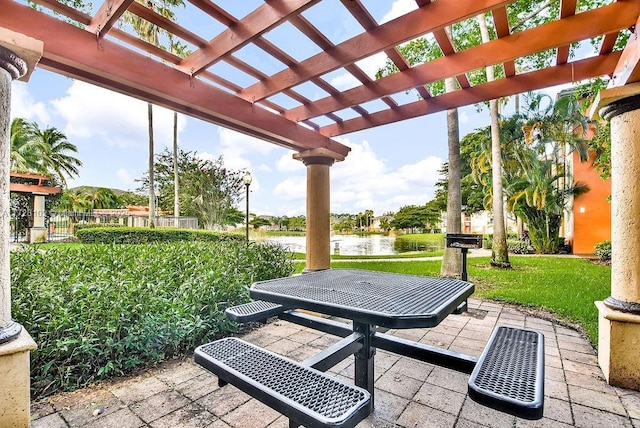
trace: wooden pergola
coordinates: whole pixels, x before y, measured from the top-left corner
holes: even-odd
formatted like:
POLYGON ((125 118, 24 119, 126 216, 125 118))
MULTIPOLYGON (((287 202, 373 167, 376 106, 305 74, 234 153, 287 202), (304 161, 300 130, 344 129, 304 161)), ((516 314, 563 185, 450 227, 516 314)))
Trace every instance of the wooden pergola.
POLYGON ((634 27, 640 13, 640 3, 632 0, 622 0, 594 10, 576 11, 577 0, 562 0, 561 13, 557 20, 538 28, 510 31, 506 8, 513 0, 449 1, 416 0, 417 9, 389 22, 379 24, 360 0, 333 1, 351 15, 362 29, 355 36, 336 45, 306 17, 312 16, 319 0, 274 0, 266 2, 241 19, 225 11, 225 1, 186 0, 187 13, 210 16, 212 28, 222 28, 213 38, 207 38, 163 17, 150 8, 133 0, 104 0, 95 16, 90 16, 54 0, 34 0, 40 11, 14 0, 0 0, 0 27, 44 41, 44 51, 38 67, 132 96, 299 151, 322 147, 344 157, 350 150, 331 138, 352 132, 488 100, 604 75, 612 76, 619 87, 638 79, 636 50, 631 46, 623 51, 612 51, 619 32, 634 27), (458 21, 470 19, 481 13, 490 13, 498 39, 457 53, 444 28, 458 21), (183 58, 146 42, 120 25, 126 11, 158 26, 193 51, 183 58), (428 63, 412 67, 396 47, 402 43, 425 35, 433 35, 445 56, 428 63), (374 80, 355 63, 382 51, 400 71, 386 78, 374 80), (547 50, 556 50, 554 63, 540 70, 518 70, 515 64, 521 57, 547 50), (254 48, 282 67, 280 71, 269 74, 234 54, 247 47, 254 48), (497 63, 504 68, 504 78, 473 87, 465 73, 497 63), (599 55, 570 62, 570 44, 601 37, 599 55), (322 76, 341 69, 361 83, 346 91, 337 90, 322 76), (460 90, 433 97, 423 85, 455 76, 460 90), (284 24, 297 30, 286 45, 274 45, 265 35, 284 24), (320 52, 299 60, 290 54, 301 43, 316 45, 320 52), (415 88, 423 99, 399 105, 393 95, 415 88), (218 62, 247 78, 231 81, 215 73, 218 62), (296 88, 307 83, 324 96, 313 100, 302 95, 296 88), (379 99, 377 111, 369 111, 362 105, 379 99), (254 82, 243 86, 241 80, 254 82))
MULTIPOLYGON (((187 16, 198 16, 208 23, 195 30, 187 20, 173 22, 157 13, 152 0, 97 0, 99 7, 91 15, 55 0, 32 0, 33 8, 24 0, 0 0, 0 78, 0 118, 7 117, 8 81, 27 78, 34 69, 41 68, 159 105, 293 150, 307 168, 307 270, 328 269, 330 258, 329 223, 329 171, 332 163, 346 159, 350 149, 333 138, 337 136, 494 99, 601 76, 611 77, 610 88, 600 94, 594 111, 612 123, 613 229, 612 295, 603 302, 597 302, 600 316, 599 360, 605 375, 611 384, 640 389, 640 255, 640 115, 640 40, 638 36, 640 0, 610 0, 603 6, 586 10, 578 0, 559 0, 559 12, 551 22, 534 28, 510 27, 507 12, 514 0, 415 0, 416 9, 388 22, 378 22, 364 0, 246 0, 256 8, 239 18, 228 11, 238 0, 185 0, 187 16), (485 13, 497 39, 457 52, 445 28, 485 13), (184 58, 144 41, 122 23, 127 12, 158 27, 191 50, 184 58), (430 62, 412 66, 396 47, 421 36, 433 37, 444 55, 430 62), (353 24, 354 36, 338 42, 313 22, 317 8, 329 5, 337 16, 347 16, 353 24), (358 62, 383 53, 398 69, 397 73, 376 80, 363 70, 358 62), (503 72, 496 81, 473 85, 468 73, 490 66, 498 66, 503 72), (551 50, 554 60, 536 69, 522 67, 529 55, 551 50), (442 95, 429 93, 428 84, 449 78, 457 80, 457 90, 442 95), (596 54, 587 58, 573 57, 575 43, 592 41, 599 45, 596 54), (331 84, 328 75, 340 72, 358 82, 352 89, 340 90, 331 84), (285 28, 296 35, 275 43, 269 34, 285 28), (615 49, 620 32, 632 33, 625 48, 615 49), (398 95, 414 89, 422 97, 408 101, 398 95), (262 61, 250 61, 246 51, 259 52, 262 61), (305 55, 298 54, 300 44, 314 47, 305 55)), ((0 227, 0 372, 16 374, 0 379, 0 390, 11 392, 0 405, 0 426, 28 426, 28 356, 35 343, 11 321, 9 275, 8 238, 0 227)), ((0 160, 8 157, 6 136, 9 123, 0 121, 0 160)), ((0 166, 0 175, 7 175, 7 184, 0 183, 0 192, 7 201, 0 201, 0 210, 8 208, 8 168, 0 166)))

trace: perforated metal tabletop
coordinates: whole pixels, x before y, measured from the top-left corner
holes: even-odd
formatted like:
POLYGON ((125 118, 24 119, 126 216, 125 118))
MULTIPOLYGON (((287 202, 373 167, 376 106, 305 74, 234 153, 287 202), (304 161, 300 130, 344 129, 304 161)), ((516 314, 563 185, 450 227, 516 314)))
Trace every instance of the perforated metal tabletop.
POLYGON ((475 287, 471 283, 457 279, 439 278, 352 269, 330 269, 290 277, 258 282, 252 285, 250 292, 252 298, 278 303, 290 307, 307 309, 330 315, 351 319, 358 322, 392 328, 405 328, 434 327, 473 293, 475 287))

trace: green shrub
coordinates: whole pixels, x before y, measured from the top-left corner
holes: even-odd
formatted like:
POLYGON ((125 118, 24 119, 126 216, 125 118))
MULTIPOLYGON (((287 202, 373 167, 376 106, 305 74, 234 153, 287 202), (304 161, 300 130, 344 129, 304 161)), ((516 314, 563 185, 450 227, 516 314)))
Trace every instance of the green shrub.
POLYGON ((12 310, 15 320, 24 326, 39 346, 31 355, 32 396, 42 397, 64 390, 72 390, 115 375, 120 375, 181 353, 191 351, 198 345, 235 331, 236 324, 229 322, 223 313, 227 307, 248 301, 248 285, 255 281, 288 276, 294 271, 291 255, 279 247, 271 245, 249 245, 231 242, 223 243, 184 242, 140 245, 84 245, 43 250, 33 247, 11 253, 12 310))
POLYGON ((607 262, 611 260, 611 241, 603 241, 595 245, 594 252, 596 256, 597 256, 599 260, 607 262))
POLYGON ((535 252, 529 241, 525 241, 516 239, 507 239, 507 249, 509 253, 518 254, 529 254, 535 252))
POLYGON ((135 244, 161 242, 198 241, 209 242, 232 241, 239 242, 245 239, 243 234, 239 233, 231 233, 212 231, 184 229, 163 228, 159 229, 124 227, 107 227, 103 228, 92 228, 79 230, 76 234, 79 241, 83 243, 120 244, 135 244))
POLYGON ((113 223, 112 224, 92 223, 75 223, 73 226, 74 235, 77 231, 86 229, 107 228, 121 228, 126 227, 125 225, 113 223))

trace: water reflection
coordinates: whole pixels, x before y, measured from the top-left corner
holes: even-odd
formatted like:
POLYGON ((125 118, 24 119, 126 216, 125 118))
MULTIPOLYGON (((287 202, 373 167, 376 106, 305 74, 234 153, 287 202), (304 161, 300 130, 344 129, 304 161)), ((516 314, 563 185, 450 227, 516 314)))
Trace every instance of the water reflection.
MULTIPOLYGON (((386 255, 397 254, 399 251, 394 248, 395 237, 384 236, 380 235, 368 235, 364 236, 358 235, 336 235, 331 238, 331 251, 333 254, 350 255, 386 255)), ((269 243, 277 243, 290 250, 288 251, 306 253, 306 236, 269 236, 264 240, 269 243)))

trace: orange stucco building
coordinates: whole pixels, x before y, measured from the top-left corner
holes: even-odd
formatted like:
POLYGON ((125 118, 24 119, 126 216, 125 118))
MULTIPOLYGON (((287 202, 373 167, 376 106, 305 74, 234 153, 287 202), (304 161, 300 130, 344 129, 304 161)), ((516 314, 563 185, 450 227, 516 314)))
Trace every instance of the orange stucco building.
POLYGON ((602 241, 611 240, 611 205, 609 201, 611 193, 611 179, 603 180, 593 165, 595 154, 591 153, 588 162, 580 162, 577 153, 572 154, 574 180, 585 183, 589 186, 590 191, 574 198, 573 205, 569 220, 570 224, 567 236, 570 240, 573 254, 589 255, 594 254, 594 246, 602 241))

